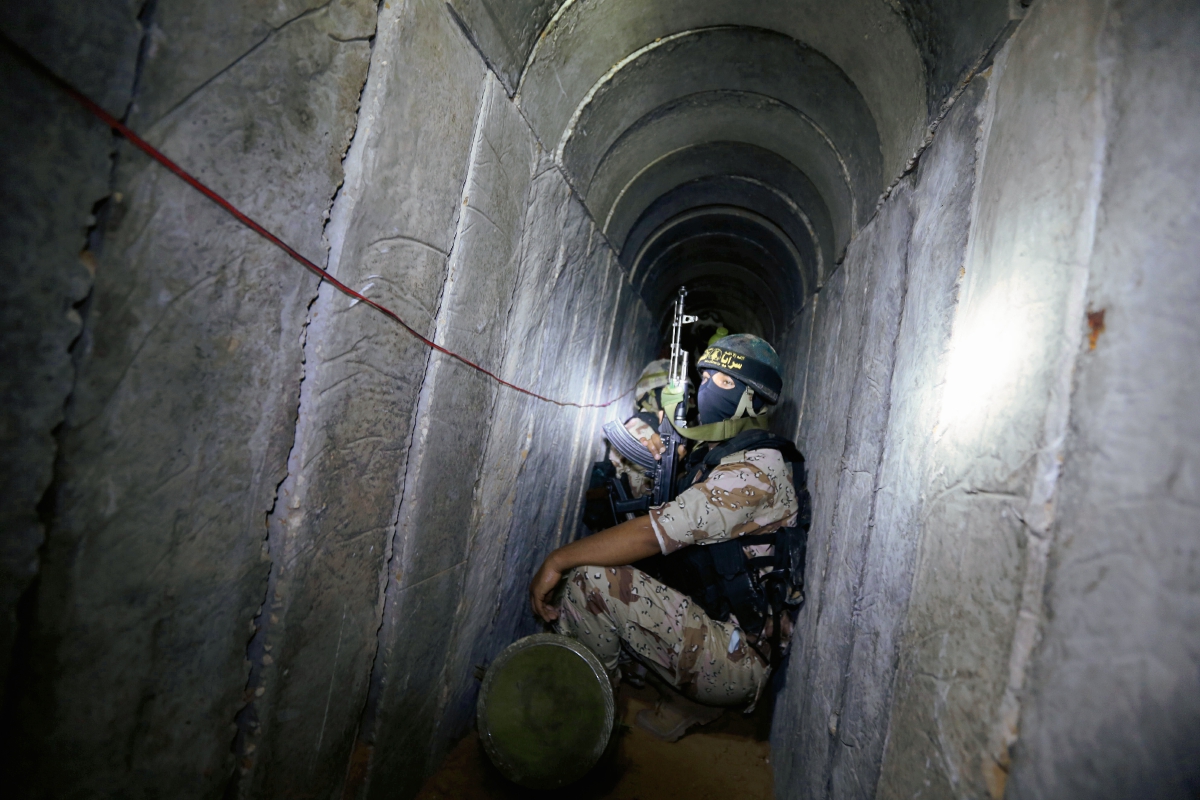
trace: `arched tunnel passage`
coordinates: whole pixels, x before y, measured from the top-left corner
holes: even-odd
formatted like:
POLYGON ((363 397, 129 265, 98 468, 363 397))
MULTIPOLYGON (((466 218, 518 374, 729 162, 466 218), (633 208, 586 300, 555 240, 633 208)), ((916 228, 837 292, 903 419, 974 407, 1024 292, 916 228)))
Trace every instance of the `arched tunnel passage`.
MULTIPOLYGON (((705 319, 728 321, 727 329, 758 333, 775 342, 842 254, 853 230, 862 224, 886 182, 884 136, 895 146, 904 129, 919 130, 924 120, 918 105, 905 105, 924 80, 916 72, 892 87, 895 94, 868 99, 850 73, 882 52, 892 52, 893 81, 915 64, 904 32, 891 23, 879 27, 886 46, 875 52, 850 41, 823 53, 820 35, 810 29, 800 36, 794 20, 702 6, 688 9, 670 23, 634 5, 607 13, 591 13, 588 4, 564 3, 546 20, 535 38, 527 36, 514 96, 543 140, 554 143, 554 161, 602 228, 653 315, 659 316, 679 285, 691 283, 705 319), (892 124, 880 131, 880 119, 892 124)), ((460 8, 469 28, 476 5, 460 8)))
POLYGON ((431 775, 475 775, 470 791, 500 790, 459 758, 472 729, 479 674, 515 639, 540 629, 529 609, 529 580, 547 554, 578 538, 591 465, 607 458, 600 425, 634 412, 629 390, 660 346, 676 289, 687 286, 693 360, 717 326, 767 338, 782 359, 783 392, 769 426, 804 451, 814 509, 788 660, 775 663, 764 730, 740 738, 743 773, 711 757, 668 769, 691 744, 667 745, 653 781, 635 769, 579 791, 653 796, 700 787, 786 797, 1191 798, 1199 785, 1196 543, 1200 433, 1195 421, 1196 199, 1200 11, 1186 0, 779 0, 471 0, 83 3, 54 1, 0 14, 5 87, 0 353, 5 353, 0 655, 9 790, 17 797, 416 797, 431 775), (452 359, 308 272, 90 118, 14 46, 59 75, 305 256, 463 360, 452 359))
POLYGON ((694 296, 691 305, 698 313, 720 316, 728 322, 727 329, 775 338, 776 333, 782 331, 790 311, 798 310, 805 295, 800 255, 790 238, 769 220, 746 209, 730 206, 697 206, 666 221, 643 242, 632 257, 631 282, 639 288, 650 309, 660 309, 674 299, 677 287, 685 285, 705 298, 694 296), (727 308, 723 309, 710 303, 720 298, 727 308))

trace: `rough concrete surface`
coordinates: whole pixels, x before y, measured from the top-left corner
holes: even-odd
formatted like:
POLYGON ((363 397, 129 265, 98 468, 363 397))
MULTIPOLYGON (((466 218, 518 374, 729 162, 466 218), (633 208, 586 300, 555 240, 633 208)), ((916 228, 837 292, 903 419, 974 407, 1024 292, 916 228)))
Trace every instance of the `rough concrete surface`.
MULTIPOLYGON (((294 417, 299 378, 301 325, 316 282, 208 201, 141 156, 121 149, 88 318, 85 352, 62 442, 63 474, 31 626, 30 674, 17 717, 39 736, 30 780, 36 791, 66 797, 125 790, 219 792, 229 777, 231 721, 245 685, 245 627, 262 598, 266 572, 260 556, 264 515, 271 507, 294 417)), ((327 208, 340 179, 340 155, 348 143, 369 48, 363 41, 337 42, 371 33, 319 14, 285 29, 193 94, 176 112, 143 131, 148 138, 301 249, 320 258, 323 214, 296 211, 327 208), (306 86, 303 109, 280 102, 278 91, 290 81, 306 86)), ((169 58, 169 34, 157 56, 169 58)))
MULTIPOLYGON (((136 97, 129 122, 138 130, 165 117, 241 60, 252 56, 260 48, 277 46, 279 35, 294 26, 302 28, 313 21, 333 41, 365 44, 374 31, 376 4, 354 0, 249 0, 238 4, 233 18, 228 5, 221 2, 196 3, 185 0, 158 0, 146 5, 147 44, 142 72, 143 87, 136 97)), ((278 84, 279 97, 265 99, 269 103, 284 101, 296 121, 303 123, 308 114, 314 123, 321 116, 305 102, 307 92, 313 87, 302 81, 278 84)), ((251 124, 244 133, 247 137, 264 133, 251 124)), ((312 62, 312 66, 321 69, 319 59, 312 62)), ((298 52, 301 58, 313 56, 298 52)))
POLYGON ((1067 389, 1077 342, 1088 239, 1095 208, 1091 199, 1098 117, 1092 49, 1100 9, 1072 3, 1048 3, 1038 6, 1015 35, 994 68, 983 132, 970 240, 932 456, 935 467, 923 512, 927 520, 902 642, 902 658, 881 789, 883 796, 906 796, 931 782, 955 797, 1002 793, 1008 758, 1005 739, 1021 687, 1033 622, 1041 612, 1040 585, 1059 458, 1067 389), (1047 127, 1059 133, 1051 138, 1034 133, 1047 127), (928 758, 937 768, 913 768, 928 758))
POLYGON ((959 82, 969 77, 972 69, 977 66, 981 57, 1004 35, 1009 24, 1023 15, 1032 0, 888 0, 907 23, 912 38, 925 65, 927 78, 927 96, 931 114, 951 95, 959 82))
POLYGON ((498 12, 485 0, 462 0, 450 6, 487 59, 490 67, 505 86, 510 96, 514 94, 521 78, 529 46, 538 36, 557 9, 563 6, 562 0, 510 0, 498 12))
MULTIPOLYGON (((51 484, 58 445, 54 433, 61 420, 76 375, 72 351, 82 331, 81 309, 90 293, 96 261, 96 216, 110 190, 112 142, 104 127, 6 47, 0 51, 0 64, 6 88, 0 122, 4 179, 0 193, 5 211, 0 222, 0 256, 6 280, 0 283, 0 351, 3 355, 0 422, 0 484, 5 488, 0 523, 5 538, 0 553, 0 680, 7 682, 10 654, 18 631, 17 604, 37 574, 46 518, 54 513, 52 501, 37 510, 51 484)), ((123 114, 129 102, 141 31, 132 2, 96 3, 80 14, 64 14, 64 2, 0 11, 0 31, 59 75, 86 89, 112 113, 123 114), (73 59, 64 57, 69 48, 78 53, 73 59)))
POLYGON ((806 682, 818 653, 813 649, 807 658, 809 638, 819 610, 817 604, 806 600, 819 595, 824 574, 811 566, 827 561, 840 464, 848 421, 848 387, 833 384, 840 371, 853 381, 853 369, 839 370, 839 357, 847 353, 852 360, 859 345, 861 314, 847 326, 841 312, 847 300, 847 286, 862 264, 849 260, 833 274, 793 327, 797 331, 810 330, 813 337, 820 336, 819 346, 801 348, 802 334, 791 340, 796 343, 794 354, 784 353, 785 364, 792 364, 803 350, 806 357, 801 369, 788 375, 785 394, 800 395, 807 411, 801 418, 797 444, 805 454, 813 512, 805 571, 805 604, 796 623, 799 638, 789 659, 788 690, 777 702, 773 744, 779 785, 791 787, 798 796, 811 764, 819 761, 796 741, 811 701, 806 682), (804 766, 793 775, 793 764, 804 766))
MULTIPOLYGON (((372 680, 378 685, 362 735, 372 746, 371 794, 390 793, 423 776, 440 699, 438 689, 465 576, 476 489, 498 388, 483 376, 444 356, 434 355, 425 374, 412 448, 416 454, 406 471, 378 659, 372 680), (390 723, 397 718, 410 721, 402 727, 390 723)), ((475 361, 491 366, 502 363, 509 331, 508 311, 514 286, 529 183, 534 163, 534 143, 528 129, 507 99, 499 83, 489 76, 473 141, 459 224, 437 321, 436 340, 475 361)))
MULTIPOLYGON (((328 793, 341 786, 368 693, 370 672, 376 657, 382 593, 396 564, 393 538, 420 391, 430 350, 380 313, 326 287, 311 308, 305 348, 305 373, 294 446, 271 520, 272 586, 260 625, 265 650, 255 685, 257 727, 243 749, 250 774, 242 779, 247 796, 328 793)), ((363 94, 363 114, 330 227, 338 278, 392 309, 424 335, 433 335, 445 281, 447 256, 453 244, 474 125, 484 87, 484 69, 445 14, 434 3, 387 8, 381 17, 369 83, 363 94), (414 109, 434 99, 458 109, 434 136, 414 109), (404 38, 409 46, 398 52, 388 45, 404 38), (419 69, 422 81, 397 80, 419 69)))
MULTIPOLYGON (((937 408, 937 389, 940 385, 966 243, 973 178, 978 104, 986 84, 981 80, 974 83, 942 127, 932 148, 923 157, 909 201, 912 224, 905 265, 904 305, 897 332, 887 425, 875 479, 873 517, 865 549, 852 656, 841 704, 838 729, 846 732, 845 746, 838 746, 833 768, 838 781, 871 784, 877 774, 875 764, 882 754, 890 710, 898 644, 921 535, 919 511, 937 408)), ((847 796, 861 792, 857 785, 847 796)))
POLYGON ((1118 2, 1111 5, 1095 48, 1107 72, 1107 123, 1103 179, 1087 292, 1087 320, 1076 374, 1046 595, 1047 623, 1031 671, 1009 793, 1013 798, 1189 798, 1200 793, 1200 594, 1197 450, 1200 439, 1194 402, 1200 381, 1193 314, 1197 304, 1196 255, 1200 228, 1195 193, 1200 164, 1191 134, 1198 127, 1200 14, 1193 3, 1118 2))
MULTIPOLYGON (((1073 587, 1041 611, 1046 542, 1095 542, 1095 525, 1066 541, 1049 527, 1054 519, 1074 531, 1083 499, 1056 510, 1058 462, 1070 476, 1072 449, 1062 450, 1072 371, 1084 324, 1083 281, 1088 271, 1105 127, 1097 65, 1114 50, 1148 48, 1147 39, 1101 38, 1102 26, 1115 15, 1101 6, 1046 2, 1033 10, 987 80, 974 80, 923 155, 914 190, 893 193, 879 214, 906 202, 916 210, 908 258, 884 258, 885 270, 907 269, 909 277, 897 341, 890 410, 877 485, 841 495, 831 486, 840 474, 858 477, 861 443, 881 434, 871 420, 881 402, 860 403, 877 385, 850 387, 864 347, 891 331, 863 335, 860 309, 867 295, 847 293, 850 282, 873 292, 873 280, 855 276, 863 240, 878 237, 879 219, 860 233, 839 270, 794 325, 787 344, 812 350, 788 381, 802 401, 781 424, 799 424, 801 444, 809 453, 816 514, 808 564, 808 601, 802 619, 805 649, 795 653, 774 733, 780 796, 970 797, 1003 794, 1014 739, 1019 796, 1132 796, 1141 790, 1179 797, 1197 772, 1187 749, 1189 711, 1178 706, 1161 720, 1160 749, 1114 757, 1106 779, 1086 768, 1106 744, 1126 753, 1117 725, 1090 722, 1077 703, 1102 691, 1082 682, 1101 668, 1067 653, 1100 653, 1094 627, 1058 627, 1060 606, 1131 632, 1156 630, 1148 620, 1128 628, 1131 610, 1102 615, 1086 597, 1107 573, 1101 542, 1087 545, 1067 583, 1073 587), (857 563, 842 553, 862 536, 838 526, 847 500, 851 511, 877 492, 859 589, 839 595, 835 582, 857 563), (1039 652, 1039 672, 1059 690, 1025 690, 1025 671, 1044 612, 1061 642, 1039 652), (1038 724, 1038 746, 1025 745, 1018 720, 1026 713, 1038 724), (977 106, 985 115, 978 167, 974 144, 977 106), (844 675, 846 688, 839 704, 826 699, 844 675), (1058 744, 1062 735, 1079 742, 1073 756, 1058 744)), ((1125 725, 1144 712, 1143 692, 1161 686, 1161 708, 1194 680, 1194 659, 1176 642, 1136 637, 1129 652, 1157 652, 1158 681, 1135 669, 1110 673, 1107 692, 1137 691, 1119 713, 1125 725)), ((1155 546, 1180 554, 1170 531, 1186 529, 1183 516, 1160 521, 1145 559, 1130 562, 1127 547, 1117 549, 1126 575, 1148 574, 1155 546)), ((1187 579, 1179 573, 1169 597, 1184 631, 1190 631, 1187 579)), ((1118 240, 1154 213, 1123 199, 1129 211, 1102 219, 1131 219, 1118 240)), ((1163 462, 1163 475, 1186 475, 1186 455, 1163 462)), ((1107 139, 1108 152, 1137 153, 1135 148, 1107 139)), ((1125 407, 1113 392, 1098 392, 1109 408, 1125 407)), ((1105 452, 1097 431, 1084 453, 1105 452)), ((1187 122, 1164 123, 1163 137, 1187 122)), ((1088 516, 1105 513, 1090 502, 1088 516)))
MULTIPOLYGON (((798 625, 804 636, 792 659, 788 688, 776 724, 777 742, 789 741, 797 762, 780 753, 776 758, 781 783, 810 796, 818 796, 832 779, 827 765, 835 758, 832 721, 842 713, 842 698, 861 600, 858 593, 865 567, 862 561, 870 535, 880 450, 888 419, 889 389, 898 323, 904 300, 905 265, 911 219, 906 192, 897 196, 851 246, 845 262, 822 291, 816 307, 818 335, 825 344, 808 365, 810 385, 801 387, 804 376, 793 375, 792 392, 817 409, 844 407, 846 412, 806 415, 800 439, 802 448, 810 454, 810 483, 815 510, 806 578, 806 603, 798 625)), ((869 730, 843 730, 845 746, 870 752, 869 730)), ((808 321, 802 316, 795 324, 803 328, 808 321)))
MULTIPOLYGON (((456 362, 440 358, 372 310, 324 288, 216 208, 142 157, 122 151, 111 214, 103 220, 103 258, 65 442, 59 504, 25 638, 14 723, 29 730, 29 791, 73 797, 122 785, 126 790, 252 796, 411 789, 468 721, 477 652, 485 660, 531 622, 521 602, 491 638, 475 642, 475 616, 455 617, 470 564, 475 581, 505 561, 480 540, 499 496, 521 501, 510 518, 517 573, 488 577, 488 612, 502 601, 498 589, 524 584, 530 558, 575 534, 579 497, 602 412, 562 409, 519 396, 505 398, 499 411, 522 419, 515 442, 493 433, 498 387, 456 362), (397 743, 396 718, 413 722, 397 743), (439 717, 454 687, 452 715, 439 717), (441 669, 452 647, 463 656, 441 669)), ((618 394, 640 367, 648 319, 616 259, 554 167, 538 168, 539 200, 529 201, 537 146, 528 127, 442 5, 433 2, 386 6, 360 120, 355 119, 375 29, 373 9, 357 4, 185 8, 163 1, 129 27, 126 55, 135 58, 145 30, 140 88, 131 119, 149 139, 303 252, 318 259, 328 235, 331 270, 449 347, 554 396, 587 401, 618 394), (324 229, 342 174, 341 158, 357 128, 347 179, 324 229), (449 109, 431 129, 428 108, 449 109)), ((28 404, 44 418, 23 423, 42 443, 24 451, 40 466, 20 507, 29 523, 55 454, 48 435, 73 383, 67 347, 78 332, 78 317, 66 313, 56 356, 41 362, 59 376, 46 399, 28 404)), ((61 314, 88 291, 86 268, 76 264, 91 204, 109 190, 108 137, 83 120, 80 134, 98 142, 96 180, 75 184, 78 239, 46 301, 61 314)), ((33 526, 11 561, 25 576, 5 583, 11 613, 39 542, 33 526)), ((80 83, 94 96, 109 97, 94 81, 80 83)))
MULTIPOLYGON (((469 526, 470 548, 462 565, 467 582, 449 626, 436 624, 423 634, 448 649, 443 669, 424 678, 425 691, 405 687, 403 702, 440 703, 439 714, 425 713, 430 725, 437 721, 436 736, 417 728, 391 729, 375 750, 387 753, 389 766, 372 779, 371 795, 382 796, 402 785, 414 791, 455 740, 465 732, 473 717, 476 688, 475 665, 485 664, 516 637, 537 630, 527 604, 525 586, 544 553, 574 536, 579 514, 578 500, 587 463, 595 459, 595 431, 610 412, 555 410, 541 402, 503 391, 479 436, 486 445, 469 526)), ((624 274, 558 172, 543 165, 533 177, 511 304, 503 377, 521 384, 542 386, 554 396, 581 396, 593 402, 618 394, 639 369, 627 358, 631 349, 612 347, 619 306, 631 303, 624 274), (598 384, 587 386, 588 364, 601 364, 598 384)), ((645 323, 633 300, 632 321, 645 323)))
POLYGON ((829 715, 822 714, 813 741, 823 741, 830 714, 838 717, 831 755, 831 774, 827 777, 836 796, 855 796, 871 785, 872 770, 882 746, 883 732, 878 717, 882 710, 863 705, 864 698, 848 694, 844 682, 848 666, 857 655, 855 634, 866 636, 873 618, 869 610, 872 596, 863 592, 864 575, 875 565, 867 561, 877 524, 874 507, 879 487, 879 466, 884 435, 890 421, 891 381, 895 359, 897 330, 906 299, 907 253, 911 224, 908 189, 905 185, 854 245, 848 257, 864 262, 873 273, 862 282, 867 287, 859 303, 847 303, 845 307, 861 313, 862 340, 848 415, 853 424, 848 426, 840 468, 829 551, 821 582, 815 588, 821 613, 813 636, 805 643, 822 649, 822 663, 806 680, 815 701, 822 709, 825 696, 830 700, 829 715))

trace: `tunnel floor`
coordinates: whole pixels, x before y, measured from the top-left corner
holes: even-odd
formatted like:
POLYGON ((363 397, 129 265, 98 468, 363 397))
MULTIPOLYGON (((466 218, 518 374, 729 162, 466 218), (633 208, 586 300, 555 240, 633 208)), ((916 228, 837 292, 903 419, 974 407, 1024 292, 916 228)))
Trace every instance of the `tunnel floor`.
POLYGON ((764 702, 750 717, 736 710, 727 710, 715 722, 694 729, 674 744, 660 741, 633 724, 638 711, 653 706, 658 693, 649 685, 641 689, 622 683, 616 699, 622 723, 616 752, 576 784, 551 792, 534 792, 510 783, 500 775, 487 758, 474 731, 455 746, 436 773, 425 784, 416 800, 513 800, 530 798, 587 800, 721 800, 733 796, 754 800, 769 800, 774 797, 769 737, 771 709, 764 702))

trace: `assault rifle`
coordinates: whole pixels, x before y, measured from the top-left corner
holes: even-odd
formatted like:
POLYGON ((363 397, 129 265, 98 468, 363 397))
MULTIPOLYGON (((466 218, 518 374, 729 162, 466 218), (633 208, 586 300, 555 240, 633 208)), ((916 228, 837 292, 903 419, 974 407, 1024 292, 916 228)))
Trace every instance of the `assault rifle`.
POLYGON ((659 505, 675 498, 678 447, 683 441, 678 431, 686 427, 688 384, 688 352, 681 347, 681 333, 683 325, 696 322, 698 317, 684 314, 684 304, 687 293, 686 287, 681 286, 675 303, 668 384, 663 391, 664 400, 668 395, 681 398, 674 409, 674 420, 670 419, 669 413, 664 413, 660 426, 660 435, 664 449, 657 465, 652 505, 659 505))
POLYGON ((673 394, 684 398, 675 408, 674 425, 664 412, 659 433, 665 449, 658 460, 619 421, 613 420, 604 425, 605 436, 616 451, 628 461, 640 467, 655 480, 653 495, 645 498, 632 499, 619 487, 610 482, 609 495, 614 515, 618 519, 674 499, 677 462, 677 447, 683 441, 677 430, 686 427, 686 404, 688 377, 688 354, 681 346, 682 325, 694 323, 699 318, 684 313, 684 302, 687 292, 685 287, 680 287, 676 301, 672 326, 671 358, 668 376, 669 384, 663 391, 664 395, 673 394))

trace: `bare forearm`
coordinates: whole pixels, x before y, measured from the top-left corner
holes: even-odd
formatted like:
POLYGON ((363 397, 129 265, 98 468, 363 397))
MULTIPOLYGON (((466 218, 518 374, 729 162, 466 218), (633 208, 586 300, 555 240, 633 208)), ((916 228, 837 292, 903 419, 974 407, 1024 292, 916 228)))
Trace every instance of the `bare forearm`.
POLYGON ((571 543, 551 553, 545 561, 555 571, 562 573, 579 566, 589 565, 600 566, 619 566, 628 564, 659 553, 660 549, 648 517, 642 516, 571 543))
POLYGON ((579 566, 620 566, 633 563, 659 552, 659 541, 655 536, 648 517, 638 517, 559 548, 545 558, 529 586, 529 599, 535 613, 548 622, 558 619, 558 609, 547 604, 552 592, 565 572, 579 566))
POLYGON ((648 517, 639 517, 559 548, 547 557, 535 575, 530 587, 531 602, 534 612, 547 622, 558 619, 558 609, 548 604, 549 597, 565 572, 579 566, 619 566, 628 564, 658 553, 659 547, 648 517))

